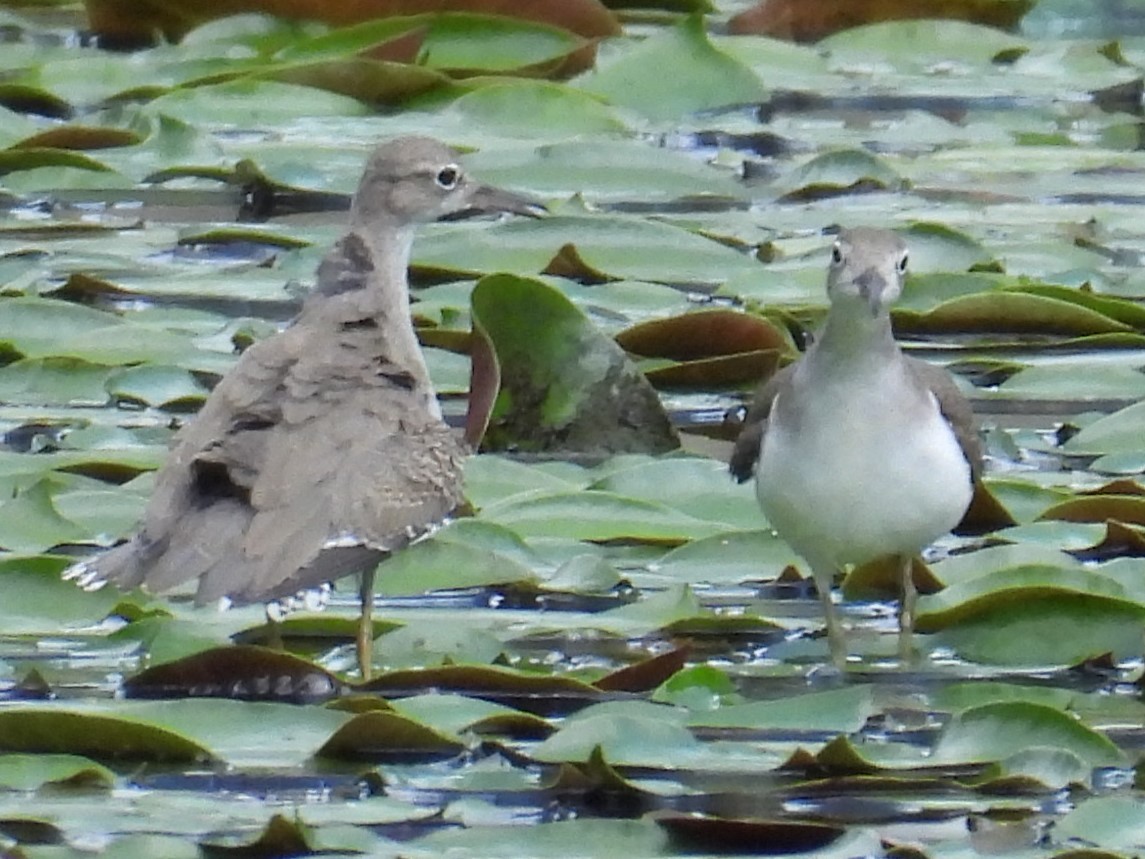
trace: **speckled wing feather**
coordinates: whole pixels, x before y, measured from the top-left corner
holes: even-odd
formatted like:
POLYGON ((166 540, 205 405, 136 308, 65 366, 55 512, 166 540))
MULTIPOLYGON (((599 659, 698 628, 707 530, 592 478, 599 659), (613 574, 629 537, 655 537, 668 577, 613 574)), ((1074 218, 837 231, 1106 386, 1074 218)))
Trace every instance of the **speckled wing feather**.
POLYGON ((971 469, 972 478, 976 482, 980 479, 983 467, 983 453, 976 420, 972 407, 957 385, 949 371, 943 367, 906 355, 907 364, 922 384, 926 386, 935 397, 943 415, 953 430, 964 455, 971 469))
POLYGON ((225 596, 240 601, 271 599, 331 580, 377 560, 446 518, 460 504, 463 445, 428 406, 434 396, 429 384, 392 360, 393 347, 383 338, 359 258, 345 252, 357 245, 344 238, 320 274, 322 288, 310 299, 296 323, 282 333, 252 346, 217 386, 197 416, 177 435, 168 461, 159 472, 142 527, 131 540, 89 563, 97 575, 128 588, 144 582, 157 593, 198 578, 200 604, 225 596))
POLYGON ((796 364, 790 364, 781 369, 760 385, 745 416, 743 426, 737 439, 729 463, 729 469, 739 484, 753 478, 760 453, 760 446, 766 430, 773 403, 777 395, 790 386, 793 372, 796 364))

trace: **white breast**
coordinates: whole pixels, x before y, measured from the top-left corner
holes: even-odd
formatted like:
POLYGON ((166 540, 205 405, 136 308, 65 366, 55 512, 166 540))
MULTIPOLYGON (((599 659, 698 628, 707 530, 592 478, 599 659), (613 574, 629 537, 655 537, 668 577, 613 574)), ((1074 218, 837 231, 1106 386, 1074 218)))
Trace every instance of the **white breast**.
POLYGON ((914 554, 957 525, 970 502, 972 491, 970 469, 954 434, 928 391, 930 409, 908 398, 904 409, 902 364, 864 376, 860 385, 853 377, 815 386, 816 396, 801 399, 798 421, 785 422, 779 419, 786 404, 774 402, 773 418, 762 441, 757 474, 757 495, 765 515, 781 536, 816 569, 859 563, 887 554, 914 554))

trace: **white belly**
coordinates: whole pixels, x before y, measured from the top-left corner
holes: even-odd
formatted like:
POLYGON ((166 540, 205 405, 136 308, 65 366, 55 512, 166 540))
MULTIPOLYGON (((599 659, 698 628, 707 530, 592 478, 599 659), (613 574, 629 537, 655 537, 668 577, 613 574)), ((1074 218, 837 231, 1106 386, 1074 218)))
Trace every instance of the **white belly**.
POLYGON ((970 470, 955 435, 937 409, 904 413, 897 407, 895 379, 880 387, 868 376, 860 386, 849 380, 821 389, 812 407, 802 410, 796 432, 772 420, 763 439, 757 471, 757 495, 765 516, 780 535, 821 574, 847 564, 861 563, 885 554, 916 553, 958 524, 972 497, 970 470))

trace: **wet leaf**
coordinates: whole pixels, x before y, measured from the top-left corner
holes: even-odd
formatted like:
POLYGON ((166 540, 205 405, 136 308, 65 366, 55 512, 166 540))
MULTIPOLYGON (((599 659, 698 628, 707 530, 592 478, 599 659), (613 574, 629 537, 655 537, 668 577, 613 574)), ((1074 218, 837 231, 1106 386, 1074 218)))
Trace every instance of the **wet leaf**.
POLYGON ((733 33, 763 35, 803 42, 814 42, 841 30, 881 21, 912 19, 952 19, 970 21, 1012 30, 1034 4, 1033 0, 915 0, 909 3, 898 0, 761 0, 756 5, 735 15, 729 22, 729 31, 733 33))
POLYGON ((1102 735, 1056 709, 1028 702, 1003 702, 975 707, 956 714, 943 730, 934 747, 932 756, 935 763, 958 764, 1004 760, 1021 750, 1042 747, 1062 748, 1073 752, 1093 767, 1116 765, 1123 761, 1123 755, 1115 744, 1102 735))
POLYGON ((1128 598, 1123 587, 1111 578, 1083 569, 1069 569, 1034 564, 999 570, 989 576, 979 576, 949 587, 936 594, 920 598, 916 629, 925 632, 942 630, 941 638, 966 658, 979 662, 1007 664, 1073 664, 1106 652, 1131 653, 1140 652, 1139 630, 1145 606, 1128 598))
POLYGON ((521 80, 485 85, 456 99, 446 111, 446 115, 456 115, 461 122, 483 126, 500 134, 532 138, 540 129, 556 138, 571 134, 620 133, 627 127, 613 110, 593 96, 550 82, 521 80))
POLYGON ((377 692, 394 698, 434 690, 458 693, 505 704, 522 710, 544 714, 550 709, 577 709, 602 698, 604 693, 589 685, 568 677, 538 675, 485 666, 444 666, 436 668, 387 672, 358 687, 360 691, 377 692))
POLYGON ((532 750, 531 756, 536 760, 548 762, 587 762, 598 747, 612 765, 640 765, 660 768, 677 766, 689 756, 694 757, 701 745, 681 723, 673 708, 665 706, 659 708, 665 716, 656 719, 644 705, 628 715, 627 708, 610 705, 599 705, 591 710, 582 711, 575 721, 565 723, 556 733, 532 750))
POLYGON ((0 399, 9 404, 50 405, 104 404, 107 400, 106 382, 112 371, 108 366, 73 358, 46 357, 44 358, 19 360, 0 368, 0 399))
POLYGON ((628 539, 675 544, 712 535, 728 528, 683 514, 665 505, 599 491, 547 493, 510 499, 485 508, 483 515, 526 536, 570 537, 578 540, 597 541, 628 539))
POLYGON ((396 758, 402 760, 429 760, 454 756, 465 748, 461 742, 414 720, 391 712, 373 711, 358 714, 336 731, 316 753, 319 757, 349 760, 396 758))
POLYGON ((145 698, 218 697, 240 700, 312 703, 325 701, 338 694, 342 684, 335 676, 316 665, 286 653, 248 645, 236 645, 208 650, 170 662, 148 668, 124 681, 123 690, 128 697, 145 698))
POLYGON ((82 539, 88 535, 79 525, 63 517, 56 508, 52 500, 52 484, 47 480, 41 480, 11 499, 0 504, 0 546, 11 552, 30 554, 40 553, 60 544, 82 539))
POLYGON ((513 557, 466 543, 434 538, 416 544, 387 558, 380 566, 376 587, 378 593, 389 596, 409 595, 438 590, 460 589, 521 582, 536 582, 536 574, 513 557))
POLYGON ((705 33, 702 16, 694 15, 683 18, 677 26, 630 49, 610 63, 603 63, 600 70, 590 74, 579 84, 587 90, 657 121, 673 120, 701 110, 759 101, 765 94, 764 86, 751 70, 711 44, 705 33), (668 66, 674 70, 670 77, 662 73, 668 66))
POLYGON ((629 498, 668 505, 690 516, 734 528, 751 529, 765 524, 754 497, 754 488, 748 485, 737 485, 732 481, 724 462, 702 457, 670 456, 657 458, 630 458, 628 467, 615 467, 605 476, 587 486, 589 490, 614 493, 629 498), (674 488, 670 494, 665 494, 665 486, 674 488))
MULTIPOLYGON (((746 198, 742 184, 728 171, 720 171, 681 152, 658 150, 656 159, 649 159, 647 147, 629 140, 601 140, 592 138, 565 140, 522 149, 518 146, 482 151, 466 159, 482 180, 508 187, 519 187, 547 197, 561 198, 575 195, 589 203, 606 202, 621 203, 635 199, 655 201, 707 201, 728 207, 746 198)), ((593 261, 604 251, 610 251, 607 267, 615 277, 673 282, 715 281, 704 268, 739 257, 745 268, 758 272, 760 267, 731 249, 661 222, 615 215, 586 216, 583 206, 571 204, 559 208, 558 217, 536 222, 511 221, 492 230, 498 245, 547 238, 548 260, 563 245, 570 242, 593 261), (655 243, 666 260, 644 247, 655 243), (683 274, 673 279, 669 274, 677 266, 683 274), (637 252, 635 258, 625 254, 625 249, 637 252)), ((468 246, 453 252, 461 263, 474 251, 473 241, 484 239, 486 231, 468 231, 458 236, 468 246)), ((532 274, 544 265, 527 271, 503 265, 480 270, 508 270, 532 274)), ((422 260, 422 251, 415 248, 414 262, 422 260)))
POLYGON ((788 331, 766 318, 728 310, 706 310, 637 324, 618 333, 615 339, 626 351, 647 357, 661 357, 684 361, 753 351, 776 350, 793 357, 796 351, 788 331))
POLYGON ((652 690, 664 683, 670 676, 683 668, 690 654, 689 647, 680 647, 624 667, 601 678, 593 684, 596 688, 606 691, 641 692, 652 690))
POLYGON ((60 574, 68 564, 68 559, 52 556, 6 557, 0 560, 0 621, 7 635, 46 635, 62 627, 85 625, 105 616, 115 607, 119 595, 107 589, 87 593, 70 582, 62 581, 60 574))
POLYGON ((1061 839, 1112 849, 1135 851, 1140 849, 1145 842, 1145 814, 1136 799, 1128 796, 1098 796, 1083 801, 1054 826, 1056 833, 1061 839))
POLYGON ((1034 786, 1049 790, 1060 790, 1072 785, 1085 785, 1090 781, 1092 770, 1091 764, 1075 752, 1064 748, 1034 746, 1022 750, 987 767, 975 782, 979 790, 996 794, 1004 791, 1027 792, 1034 786))
MULTIPOLYGON (((673 582, 736 584, 747 580, 765 580, 777 578, 787 566, 798 562, 799 558, 788 545, 768 529, 723 533, 693 540, 672 550, 649 566, 650 571, 673 582)), ((742 509, 749 511, 753 508, 748 505, 742 509)))
POLYGON ((109 769, 86 758, 65 754, 58 755, 44 754, 31 755, 5 754, 0 756, 0 786, 7 790, 28 791, 39 790, 47 787, 89 789, 96 788, 111 788, 115 782, 115 774, 109 769))
POLYGON ((185 369, 167 366, 149 364, 120 371, 110 376, 106 383, 106 389, 114 398, 159 407, 175 407, 185 408, 189 405, 198 405, 205 401, 209 392, 198 379, 185 369))
POLYGON ((819 731, 849 733, 858 731, 876 710, 870 686, 856 687, 797 695, 774 701, 761 701, 723 706, 715 710, 693 714, 687 723, 692 727, 745 728, 759 730, 819 731))
POLYGON ((1142 427, 1145 423, 1145 402, 1128 406, 1093 422, 1084 427, 1078 433, 1063 444, 1063 450, 1073 453, 1105 454, 1131 452, 1145 450, 1145 435, 1142 431, 1142 427))
POLYGON ((149 761, 179 763, 209 762, 214 757, 207 749, 188 738, 171 731, 131 719, 92 713, 75 712, 53 708, 17 708, 0 711, 0 748, 12 752, 44 754, 68 754, 109 761, 149 761))
POLYGON ((1105 315, 1070 302, 1033 294, 994 291, 953 298, 922 314, 904 310, 895 312, 896 323, 905 331, 928 333, 959 331, 1002 332, 1080 336, 1131 331, 1130 327, 1105 315))
POLYGON ((271 857, 287 857, 312 854, 313 850, 309 830, 298 820, 290 821, 280 814, 274 814, 264 829, 255 840, 242 845, 232 843, 222 844, 206 838, 199 846, 204 856, 211 857, 242 857, 242 859, 271 859, 271 857))
POLYGON ((652 388, 627 360, 617 345, 606 338, 563 296, 538 281, 497 274, 480 280, 471 298, 475 329, 474 394, 467 423, 467 437, 475 441, 484 436, 483 444, 490 449, 516 448, 586 452, 664 451, 679 444, 652 388))
POLYGON ((142 142, 142 136, 130 130, 105 127, 91 126, 63 125, 31 136, 14 145, 12 149, 42 149, 95 150, 136 145, 142 142))
POLYGON ((656 815, 653 819, 670 833, 673 848, 685 853, 700 852, 723 854, 755 853, 761 844, 766 844, 768 853, 784 854, 805 852, 825 848, 844 834, 845 829, 839 826, 814 823, 801 823, 778 820, 750 819, 730 819, 669 813, 656 815))
POLYGON ((816 199, 826 196, 876 190, 898 189, 902 183, 900 176, 885 160, 864 151, 847 149, 831 151, 814 157, 783 178, 781 184, 785 192, 780 202, 795 202, 816 199))
MULTIPOLYGON (((334 24, 346 24, 383 17, 409 15, 427 11, 427 4, 418 0, 368 0, 331 7, 317 4, 304 7, 279 0, 243 0, 239 2, 209 2, 190 5, 166 4, 149 8, 143 14, 131 4, 116 0, 97 0, 86 4, 91 30, 117 39, 147 41, 160 29, 167 38, 177 40, 195 26, 213 18, 249 12, 263 12, 279 16, 324 20, 334 24)), ((594 0, 540 0, 526 8, 485 0, 442 0, 433 4, 435 10, 471 11, 510 15, 526 20, 541 21, 588 36, 616 35, 620 27, 610 12, 594 0)))

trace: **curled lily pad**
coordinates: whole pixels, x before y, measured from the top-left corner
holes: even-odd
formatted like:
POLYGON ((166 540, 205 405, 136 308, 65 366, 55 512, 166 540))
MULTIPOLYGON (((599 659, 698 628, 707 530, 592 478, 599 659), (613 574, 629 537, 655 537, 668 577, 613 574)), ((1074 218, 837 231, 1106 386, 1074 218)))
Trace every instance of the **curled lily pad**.
POLYGON ((605 697, 605 693, 592 686, 568 677, 538 675, 485 666, 443 666, 438 668, 387 672, 358 687, 363 691, 377 692, 389 696, 405 696, 431 690, 452 691, 513 706, 524 711, 541 713, 574 710, 605 697))
POLYGON ((454 756, 465 747, 461 742, 413 719, 392 712, 373 711, 358 714, 338 729, 316 753, 322 758, 359 759, 397 758, 404 760, 431 759, 454 756))
POLYGON ((670 833, 673 848, 685 852, 716 852, 734 854, 753 851, 761 844, 766 844, 769 852, 786 854, 825 849, 845 834, 845 828, 835 825, 759 819, 731 819, 670 813, 657 815, 653 819, 670 833))
POLYGON ((679 444, 653 389, 613 342, 600 333, 563 295, 538 281, 507 275, 493 275, 480 280, 471 298, 475 329, 473 394, 467 424, 467 436, 474 441, 484 436, 484 446, 495 449, 512 446, 538 450, 560 450, 584 452, 664 451, 679 444))
POLYGON ((728 23, 731 33, 763 35, 803 42, 816 42, 837 32, 878 21, 945 18, 977 22, 1009 30, 1014 28, 1034 4, 1033 0, 920 0, 914 2, 882 3, 869 0, 760 0, 755 5, 735 15, 728 23))
POLYGON ((1141 429, 1145 422, 1145 402, 1140 402, 1126 407, 1089 424, 1062 445, 1064 450, 1073 453, 1104 454, 1145 450, 1145 441, 1141 429))
POLYGON ((14 708, 0 712, 0 748, 9 752, 72 754, 107 761, 207 762, 213 759, 211 752, 194 741, 169 730, 131 719, 93 713, 84 713, 52 708, 14 708))
POLYGON ((47 786, 85 788, 109 788, 115 783, 115 774, 105 767, 87 758, 68 754, 55 755, 47 754, 30 755, 14 754, 0 755, 0 785, 9 790, 36 790, 47 786))
POLYGON ((782 180, 782 187, 787 189, 781 198, 781 202, 795 202, 818 199, 824 197, 891 189, 898 189, 903 183, 902 177, 884 160, 863 150, 846 149, 827 152, 811 159, 782 180))
POLYGON ((286 653, 248 645, 238 645, 209 650, 149 668, 125 680, 123 688, 127 697, 146 698, 218 697, 246 700, 302 702, 321 702, 339 694, 342 684, 335 676, 316 665, 286 653))
POLYGON ((796 352, 790 334, 783 328, 766 318, 729 310, 706 310, 640 323, 616 334, 616 341, 628 351, 646 357, 664 357, 679 360, 687 360, 761 350, 776 350, 792 355, 796 352))
POLYGON ((765 95, 764 85, 749 68, 710 43, 704 30, 702 16, 694 15, 681 20, 677 26, 632 48, 585 78, 581 85, 587 90, 602 96, 615 104, 630 108, 655 120, 673 120, 701 110, 760 101, 765 95), (661 72, 668 66, 674 70, 670 77, 661 72))
POLYGON ((1069 750, 1085 760, 1091 767, 1116 765, 1123 762, 1123 753, 1108 738, 1083 725, 1071 716, 1051 707, 1027 702, 1001 702, 972 708, 958 713, 944 729, 933 750, 934 763, 957 764, 1005 760, 1019 750, 1037 747, 1054 747, 1069 750))
POLYGON ((1111 651, 1118 654, 1140 654, 1140 629, 1145 607, 1129 597, 1119 583, 1096 572, 1034 564, 999 571, 989 576, 980 576, 920 599, 916 628, 923 632, 941 630, 939 638, 957 649, 962 656, 979 662, 1009 664, 1071 664, 1111 651))

